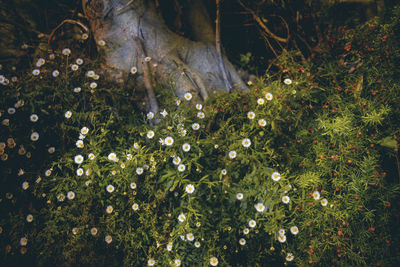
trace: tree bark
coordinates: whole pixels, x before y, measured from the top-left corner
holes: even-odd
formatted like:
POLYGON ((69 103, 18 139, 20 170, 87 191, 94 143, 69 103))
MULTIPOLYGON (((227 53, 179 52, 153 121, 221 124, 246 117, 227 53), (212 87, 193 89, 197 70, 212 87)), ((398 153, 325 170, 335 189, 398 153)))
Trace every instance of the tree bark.
MULTIPOLYGON (((105 54, 102 68, 107 78, 121 84, 125 82, 130 76, 131 67, 137 67, 138 71, 134 76, 136 86, 145 86, 149 90, 146 67, 141 63, 146 56, 151 58, 148 71, 163 84, 173 81, 176 96, 182 97, 186 92, 191 92, 195 100, 200 101, 205 100, 212 91, 226 90, 222 71, 219 67, 218 56, 214 43, 215 37, 212 25, 201 0, 191 0, 188 12, 192 39, 190 40, 173 32, 168 28, 153 1, 135 0, 82 0, 83 10, 88 18, 95 41, 104 40, 106 45, 97 47, 105 54), (143 47, 137 50, 137 43, 141 43, 143 47)), ((234 90, 248 90, 233 65, 223 56, 224 65, 226 69, 227 77, 234 90)), ((150 101, 154 101, 154 96, 148 95, 150 101)))

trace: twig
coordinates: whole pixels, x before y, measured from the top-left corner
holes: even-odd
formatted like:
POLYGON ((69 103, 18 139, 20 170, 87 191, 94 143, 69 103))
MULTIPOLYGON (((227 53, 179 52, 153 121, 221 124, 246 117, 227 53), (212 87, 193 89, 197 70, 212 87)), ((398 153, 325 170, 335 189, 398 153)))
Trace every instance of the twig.
MULTIPOLYGON (((264 31, 272 38, 280 42, 287 43, 289 42, 290 35, 289 30, 286 38, 283 38, 276 35, 263 23, 261 19, 254 11, 247 7, 239 0, 238 0, 239 4, 250 13, 253 17, 253 18, 264 31)), ((285 23, 288 29, 288 27, 287 22, 283 20, 285 23)))
POLYGON ((227 91, 230 92, 231 90, 231 86, 228 80, 228 79, 224 63, 222 56, 221 50, 220 31, 220 0, 216 0, 216 47, 216 51, 218 55, 219 66, 223 76, 225 86, 227 91))
POLYGON ((152 85, 150 69, 148 62, 145 62, 144 57, 145 59, 145 52, 140 38, 138 37, 134 37, 133 40, 135 42, 138 55, 142 60, 141 62, 144 75, 144 82, 147 92, 149 99, 149 101, 150 111, 156 114, 157 114, 159 109, 154 90, 152 85))
POLYGON ((79 21, 74 20, 70 19, 67 19, 63 21, 55 28, 53 30, 50 34, 48 41, 48 45, 50 46, 50 44, 53 38, 56 31, 62 26, 66 23, 68 23, 78 25, 82 27, 88 35, 89 31, 89 29, 84 24, 79 21))

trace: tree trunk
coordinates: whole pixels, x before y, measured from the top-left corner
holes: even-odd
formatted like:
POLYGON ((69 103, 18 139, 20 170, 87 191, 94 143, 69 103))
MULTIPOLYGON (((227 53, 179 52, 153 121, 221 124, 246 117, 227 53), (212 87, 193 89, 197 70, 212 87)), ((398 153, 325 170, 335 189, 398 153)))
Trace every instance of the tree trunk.
POLYGON ((190 23, 189 27, 191 40, 175 33, 169 29, 157 8, 155 2, 148 0, 83 0, 83 9, 89 20, 90 26, 96 43, 101 40, 106 41, 106 46, 98 46, 98 50, 103 50, 105 56, 102 67, 107 78, 121 84, 134 77, 135 86, 144 86, 147 90, 149 109, 156 113, 157 103, 153 89, 155 79, 163 84, 173 81, 176 96, 182 97, 186 92, 191 92, 195 100, 199 101, 206 100, 211 91, 227 90, 224 75, 234 90, 247 90, 246 86, 231 63, 223 56, 223 61, 226 71, 226 76, 220 68, 219 59, 215 46, 215 36, 211 22, 202 0, 194 0, 188 1, 188 9, 186 22, 190 23), (136 67, 138 71, 135 75, 130 73, 131 67, 136 67), (146 57, 152 58, 149 62, 144 61, 146 57))

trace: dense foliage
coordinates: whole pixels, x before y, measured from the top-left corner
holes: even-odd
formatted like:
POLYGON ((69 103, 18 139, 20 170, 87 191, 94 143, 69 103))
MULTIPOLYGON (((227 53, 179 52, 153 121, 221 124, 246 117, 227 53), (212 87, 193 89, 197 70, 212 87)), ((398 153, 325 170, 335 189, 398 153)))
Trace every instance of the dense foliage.
POLYGON ((248 266, 275 266, 281 264, 334 266, 393 265, 399 262, 398 208, 395 201, 398 196, 398 143, 400 136, 399 106, 400 96, 399 66, 400 58, 400 8, 395 8, 388 21, 371 21, 353 31, 341 27, 331 34, 326 54, 305 63, 296 52, 285 52, 276 63, 282 70, 275 75, 265 75, 250 85, 250 93, 215 94, 205 104, 193 103, 190 93, 177 100, 170 89, 158 88, 158 97, 165 103, 160 114, 143 114, 133 101, 137 92, 105 83, 98 73, 98 64, 76 50, 65 50, 35 58, 28 74, 12 79, 14 69, 4 70, 5 75, 1 77, 1 137, 0 144, 1 198, 0 241, 2 261, 9 265, 29 264, 70 266, 75 265, 191 266, 195 265, 248 266))

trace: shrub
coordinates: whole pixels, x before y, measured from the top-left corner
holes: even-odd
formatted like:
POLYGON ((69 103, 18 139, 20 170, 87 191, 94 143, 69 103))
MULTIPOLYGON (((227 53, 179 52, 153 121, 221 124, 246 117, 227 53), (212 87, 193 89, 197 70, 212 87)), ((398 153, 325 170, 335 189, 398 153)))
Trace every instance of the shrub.
MULTIPOLYGON (((398 154, 399 123, 398 116, 399 83, 394 66, 399 62, 397 52, 391 57, 380 57, 380 67, 372 64, 387 49, 378 40, 367 53, 352 52, 362 63, 352 71, 336 63, 337 55, 348 49, 348 39, 357 40, 362 28, 343 37, 331 47, 333 56, 320 57, 319 61, 297 63, 295 52, 281 55, 279 64, 284 67, 283 76, 264 76, 251 85, 249 93, 214 94, 205 104, 193 103, 190 93, 180 100, 161 87, 158 92, 164 105, 160 114, 143 114, 133 100, 137 93, 96 80, 96 63, 82 56, 84 63, 75 71, 70 68, 76 61, 75 50, 71 54, 59 53, 14 82, 3 81, 2 98, 1 156, 2 194, 1 213, 8 214, 0 220, 4 263, 15 264, 32 261, 40 265, 135 265, 184 266, 218 264, 222 266, 274 266, 278 264, 357 265, 389 265, 398 262, 398 230, 393 227, 394 200, 398 195, 398 186, 394 184, 395 170, 390 163, 398 154), (40 74, 35 76, 33 70, 40 69, 40 74), (60 75, 53 75, 56 68, 60 75)), ((389 33, 398 27, 398 8, 392 21, 375 25, 371 39, 386 33, 385 43, 390 41, 395 52, 398 47, 397 37, 389 33)), ((356 62, 353 57, 346 57, 350 65, 356 62)))

